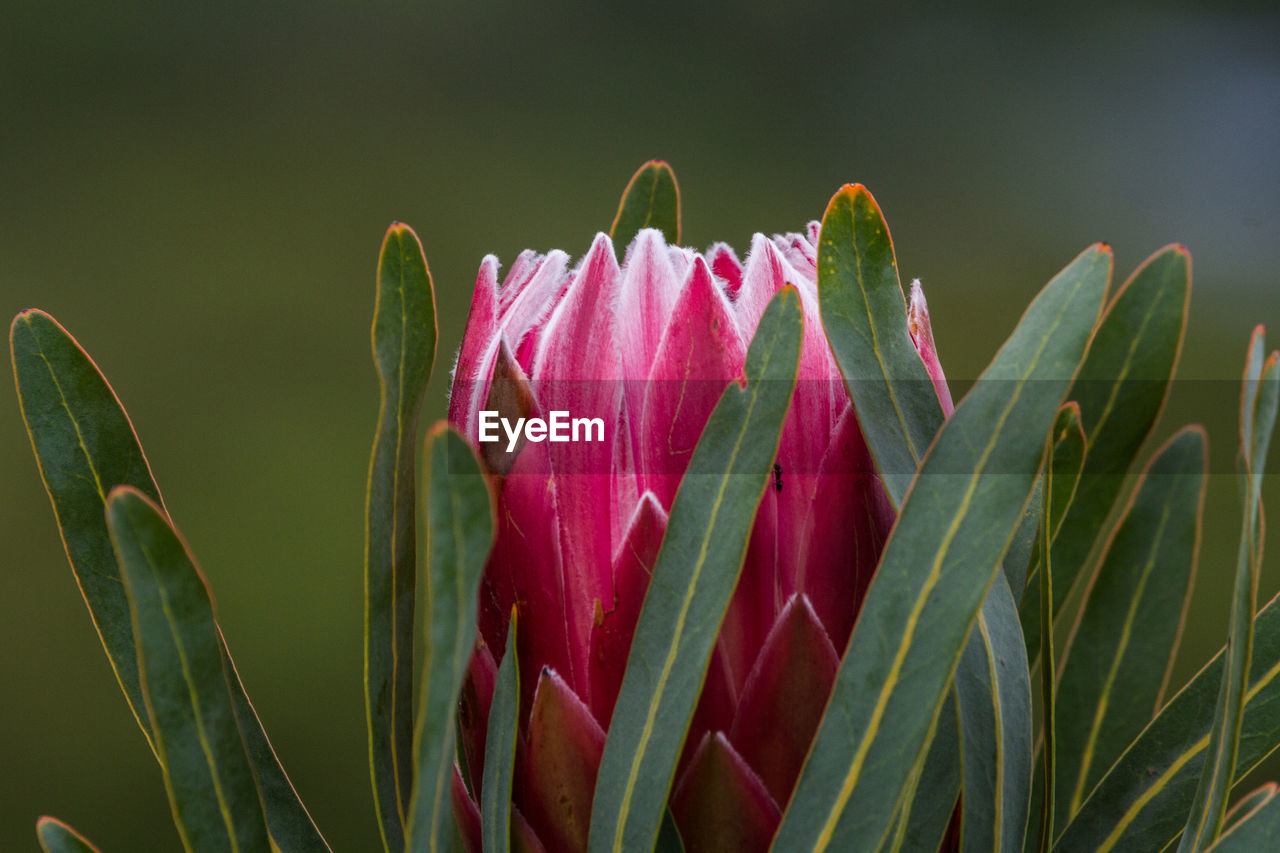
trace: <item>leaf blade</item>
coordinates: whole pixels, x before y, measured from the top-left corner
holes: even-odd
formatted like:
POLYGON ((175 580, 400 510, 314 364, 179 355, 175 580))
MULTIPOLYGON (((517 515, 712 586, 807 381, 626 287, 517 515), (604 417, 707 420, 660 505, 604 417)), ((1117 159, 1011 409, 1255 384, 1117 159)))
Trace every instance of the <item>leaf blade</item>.
MULTIPOLYGON (((22 413, 47 493, 50 497, 71 568, 119 684, 151 750, 155 752, 141 687, 129 605, 108 531, 105 509, 107 493, 113 486, 131 486, 162 507, 163 502, 132 423, 106 377, 72 335, 51 316, 34 308, 16 315, 10 333, 11 358, 22 413)), ((260 783, 270 831, 277 842, 299 852, 329 850, 284 770, 250 702, 223 641, 223 651, 236 711, 260 783)))
POLYGON ((1097 317, 1109 275, 1110 253, 1097 245, 1079 256, 1042 291, 990 366, 938 434, 917 475, 886 546, 838 674, 829 707, 843 712, 825 716, 774 844, 777 850, 874 849, 883 841, 910 768, 922 758, 927 735, 937 717, 966 636, 1025 509, 1043 449, 1043 432, 1076 370, 1097 317), (971 514, 976 497, 984 512, 971 514))
POLYGON ((1052 543, 1057 526, 1078 486, 1082 468, 1086 461, 1086 443, 1079 407, 1074 401, 1060 408, 1046 441, 1042 490, 1042 523, 1037 542, 1043 571, 1039 593, 1041 637, 1040 650, 1042 730, 1043 745, 1040 760, 1043 776, 1038 850, 1047 850, 1052 841, 1056 819, 1057 684, 1054 645, 1052 608, 1053 596, 1052 543))
POLYGON ((1032 772, 1031 685, 1017 610, 1003 573, 998 573, 980 610, 977 624, 970 634, 955 679, 962 731, 963 783, 962 851, 1021 850, 1027 825, 1032 772))
MULTIPOLYGON (((1157 850, 1176 839, 1184 826, 1203 768, 1224 668, 1224 652, 1220 652, 1171 699, 1090 792, 1082 806, 1054 842, 1055 853, 1090 849, 1103 853, 1154 844, 1157 850)), ((1258 615, 1250 668, 1252 678, 1245 707, 1235 781, 1239 781, 1280 745, 1280 595, 1269 602, 1258 615)))
POLYGON ((430 429, 425 444, 427 500, 426 512, 427 544, 426 548, 427 608, 423 689, 415 732, 416 771, 408 824, 409 851, 447 850, 455 830, 449 807, 455 754, 457 701, 476 634, 476 603, 481 575, 495 534, 491 495, 477 458, 465 439, 453 428, 441 422, 430 429))
POLYGON ((515 636, 517 629, 517 609, 513 606, 509 624, 506 650, 498 671, 490 710, 485 750, 485 769, 481 806, 483 849, 497 853, 508 853, 511 848, 511 800, 518 732, 520 693, 515 636))
POLYGON ((1207 478, 1207 438, 1199 427, 1188 427, 1175 434, 1149 461, 1092 579, 1075 627, 1064 650, 1057 696, 1061 706, 1098 710, 1090 715, 1066 715, 1058 729, 1058 813, 1068 820, 1079 808, 1085 796, 1156 713, 1174 655, 1192 584, 1207 478), (1149 661, 1163 654, 1169 663, 1161 670, 1152 669, 1149 661))
POLYGON ((44 853, 99 853, 99 849, 63 821, 46 816, 37 820, 37 835, 44 853))
POLYGON ((1241 395, 1240 430, 1245 502, 1230 621, 1227 661, 1207 759, 1179 847, 1180 851, 1206 850, 1221 833, 1237 759, 1247 690, 1261 561, 1261 486, 1267 452, 1280 401, 1280 353, 1274 353, 1263 363, 1263 327, 1256 328, 1251 340, 1241 395))
POLYGON ((847 184, 832 198, 824 214, 819 240, 818 273, 819 306, 825 332, 848 390, 858 408, 860 425, 894 506, 900 505, 919 463, 945 418, 931 379, 909 333, 905 301, 897 270, 892 240, 878 205, 864 186, 847 184))
MULTIPOLYGON (((1190 257, 1184 247, 1172 244, 1149 257, 1120 288, 1105 310, 1083 366, 1066 397, 1079 403, 1089 451, 1079 490, 1055 532, 1053 559, 1058 574, 1054 586, 1054 616, 1075 587, 1123 485, 1125 475, 1151 433, 1165 405, 1182 348, 1190 299, 1190 257), (1125 417, 1112 417, 1121 410, 1125 417)), ((1028 574, 1023 623, 1031 658, 1039 640, 1036 598, 1040 567, 1037 559, 1028 574)))
POLYGON ((643 228, 655 228, 662 231, 668 245, 679 245, 681 229, 681 219, 679 187, 672 169, 664 160, 650 160, 643 164, 632 177, 624 191, 609 232, 620 264, 624 258, 626 249, 643 228))
POLYGON ((110 493, 107 506, 108 522, 131 607, 143 692, 176 823, 185 845, 191 850, 268 850, 270 844, 255 776, 238 724, 222 653, 222 646, 206 584, 185 546, 159 506, 132 487, 118 487, 110 493))
POLYGON ((404 829, 411 793, 413 758, 413 635, 416 561, 415 452, 418 413, 433 366, 437 335, 433 285, 420 242, 409 227, 396 222, 386 232, 379 257, 372 348, 381 388, 381 402, 368 479, 365 540, 365 702, 371 777, 384 848, 395 851, 404 847, 404 829))
POLYGON ((713 645, 745 556, 748 535, 768 478, 795 383, 803 325, 797 290, 788 285, 771 301, 759 323, 745 362, 746 389, 732 382, 721 397, 704 430, 674 500, 665 535, 641 611, 601 762, 595 793, 589 840, 590 850, 652 849, 659 831, 672 778, 713 645))

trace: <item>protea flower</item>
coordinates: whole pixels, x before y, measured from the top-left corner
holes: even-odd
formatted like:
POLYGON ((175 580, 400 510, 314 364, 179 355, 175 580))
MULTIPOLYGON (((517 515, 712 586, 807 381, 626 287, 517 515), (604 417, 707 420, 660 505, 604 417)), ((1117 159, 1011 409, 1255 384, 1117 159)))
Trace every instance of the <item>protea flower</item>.
MULTIPOLYGON (((468 783, 455 779, 455 806, 471 849, 480 849, 478 799, 490 698, 512 606, 519 610, 518 654, 522 691, 514 801, 516 842, 530 849, 585 851, 596 774, 648 578, 684 468, 721 391, 742 374, 745 349, 769 299, 788 282, 799 288, 806 329, 795 395, 743 568, 685 745, 669 805, 688 849, 764 849, 775 831, 823 711, 838 664, 894 516, 818 320, 815 260, 819 223, 802 233, 754 237, 745 264, 723 243, 702 254, 666 243, 659 230, 641 230, 620 269, 609 237, 601 233, 574 269, 563 252, 522 253, 498 285, 499 261, 490 255, 481 264, 452 388, 449 417, 477 446, 493 474, 499 529, 481 588, 479 641, 464 689, 461 725, 468 783), (536 441, 497 431, 488 414, 486 442, 479 441, 481 412, 496 412, 513 424, 521 418, 599 419, 575 442, 536 441)), ((909 328, 948 413, 952 405, 934 348, 924 296, 916 282, 907 308, 909 328)))

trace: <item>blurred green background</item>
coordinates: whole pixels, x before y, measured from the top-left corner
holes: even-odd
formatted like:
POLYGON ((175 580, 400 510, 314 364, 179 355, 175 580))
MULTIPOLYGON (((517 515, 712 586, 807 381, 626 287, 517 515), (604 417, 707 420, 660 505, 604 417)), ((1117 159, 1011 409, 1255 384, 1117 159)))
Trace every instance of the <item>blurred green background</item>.
MULTIPOLYGON (((1197 381, 1178 386, 1159 433, 1192 419, 1209 425, 1215 470, 1193 614, 1178 671, 1184 679, 1223 637, 1239 512, 1231 472, 1236 384, 1250 327, 1260 321, 1280 327, 1280 17, 1265 4, 1108 5, 1105 12, 1029 13, 1001 3, 924 16, 922 4, 748 3, 734 8, 491 3, 409 4, 75 4, 8 0, 0 11, 0 310, 40 306, 57 316, 95 357, 131 412, 171 511, 204 565, 244 681, 294 781, 336 850, 375 849, 360 682, 363 495, 378 392, 368 346, 377 248, 389 221, 408 221, 423 239, 439 293, 442 367, 457 347, 478 260, 491 251, 508 263, 522 247, 563 248, 577 257, 610 222, 622 187, 637 164, 653 156, 673 162, 683 188, 685 240, 701 248, 721 238, 745 251, 751 232, 793 230, 819 215, 841 182, 864 181, 879 198, 893 231, 903 274, 924 279, 945 368, 956 380, 976 377, 1039 286, 1091 240, 1111 241, 1121 277, 1167 241, 1187 243, 1195 258, 1194 308, 1180 375, 1197 381)), ((12 391, 0 392, 0 850, 35 850, 34 819, 47 812, 68 820, 108 851, 178 849, 159 773, 121 697, 69 572, 12 391)), ((443 415, 448 370, 439 369, 425 415, 443 415)), ((1274 548, 1261 593, 1269 599, 1280 577, 1274 548)))

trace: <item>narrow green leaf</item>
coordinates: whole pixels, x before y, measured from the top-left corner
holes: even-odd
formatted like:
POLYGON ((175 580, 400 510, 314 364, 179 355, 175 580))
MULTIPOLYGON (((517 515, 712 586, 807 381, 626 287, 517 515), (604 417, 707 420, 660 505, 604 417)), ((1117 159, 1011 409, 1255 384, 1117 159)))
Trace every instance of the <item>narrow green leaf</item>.
POLYGON ((1063 653, 1057 694, 1059 708, 1071 710, 1057 717, 1056 812, 1066 820, 1079 810, 1084 798, 1159 710, 1167 685, 1189 599, 1198 547, 1207 471, 1207 439, 1201 427, 1188 427, 1175 434, 1156 454, 1148 464, 1086 592, 1081 611, 1063 653))
POLYGON ((1056 820, 1057 686, 1052 619, 1053 583, 1051 544, 1058 525, 1079 484, 1081 470, 1086 461, 1086 443, 1079 407, 1074 401, 1060 408, 1046 441, 1042 494, 1042 524, 1038 539, 1038 550, 1042 566, 1050 569, 1042 573, 1040 591, 1040 614, 1042 637, 1040 648, 1042 735, 1043 744, 1039 766, 1044 772, 1039 826, 1040 850, 1048 850, 1053 837, 1056 820))
POLYGON ((861 184, 844 186, 831 200, 824 215, 818 246, 818 287, 821 318, 830 346, 859 414, 859 423, 894 506, 899 506, 926 451, 944 418, 935 388, 911 338, 907 323, 906 304, 898 274, 892 241, 886 223, 873 197, 861 184))
POLYGON ((133 427, 116 395, 89 356, 54 318, 36 309, 17 314, 10 329, 11 355, 22 412, 72 569, 122 690, 150 745, 151 736, 142 694, 127 601, 106 528, 105 507, 108 492, 114 485, 132 485, 159 503, 160 496, 133 427))
POLYGON ((890 834, 898 800, 925 749, 968 634, 1031 495, 1043 448, 1043 437, 1081 359, 1105 292, 1110 268, 1110 252, 1097 245, 1082 254, 1046 286, 984 374, 943 427, 923 461, 885 548, 840 668, 829 705, 840 712, 825 715, 774 843, 776 850, 875 850, 890 834))
POLYGON ((99 853, 98 849, 82 836, 62 821, 46 816, 37 820, 37 832, 40 845, 45 853, 99 853))
MULTIPOLYGON (((895 508, 899 509, 910 480, 945 419, 935 388, 911 338, 892 243, 886 223, 870 193, 860 186, 846 186, 831 200, 824 217, 819 249, 819 294, 824 327, 863 426, 864 434, 895 508)), ((1019 845, 1026 819, 1026 774, 1030 772, 1030 699, 1028 678, 1017 676, 1015 660, 1025 661, 1025 650, 1006 658, 1012 669, 998 669, 994 664, 1013 642, 1024 644, 1015 605, 1011 622, 1000 589, 992 589, 956 671, 956 683, 963 686, 958 706, 965 743, 967 849, 998 849, 1006 830, 1017 835, 1019 845)), ((903 842, 912 831, 929 833, 940 824, 944 832, 949 815, 940 815, 941 806, 953 801, 960 768, 944 752, 960 748, 956 738, 933 738, 923 763, 914 769, 898 822, 898 834, 903 842), (921 799, 930 804, 924 813, 911 817, 921 799)), ((958 721, 945 713, 938 726, 944 732, 954 731, 958 721)))
POLYGON ((963 783, 962 851, 1021 850, 1027 825, 1032 766, 1032 712, 1029 670, 1016 605, 1002 573, 997 573, 974 630, 970 633, 955 679, 962 729, 963 783))
POLYGON ((594 796, 588 848, 593 851, 650 850, 655 845, 676 764, 705 675, 710 655, 745 556, 748 538, 763 491, 767 486, 796 377, 803 327, 798 292, 787 285, 771 301, 759 323, 744 364, 745 388, 731 382, 720 398, 698 442, 673 503, 668 525, 639 617, 615 711, 608 732, 594 796))
POLYGON ((1041 493, 1042 481, 1038 479, 1031 499, 1011 542, 1002 564, 1005 575, 1016 603, 1021 603, 1026 589, 1027 577, 1031 562, 1035 557, 1035 548, 1040 524, 1043 501, 1041 493))
MULTIPOLYGON (((52 503, 71 567, 119 683, 148 743, 155 752, 140 682, 128 601, 108 532, 105 510, 107 493, 118 484, 132 487, 162 506, 160 494, 129 418, 104 376, 75 339, 48 314, 31 309, 14 317, 10 338, 12 359, 22 411, 44 482, 52 503)), ((288 779, 245 692, 224 643, 222 651, 238 719, 257 775, 271 833, 276 842, 290 851, 325 851, 329 849, 288 779)))
MULTIPOLYGON (((1087 850, 1101 852, 1158 849, 1177 838, 1185 824, 1204 764, 1224 669, 1224 656, 1222 650, 1170 700, 1099 782, 1055 842, 1055 853, 1087 850)), ((1274 598, 1257 616, 1250 669, 1251 681, 1246 700, 1234 781, 1238 782, 1280 745, 1280 597, 1274 598)))
POLYGON ((1267 451, 1280 400, 1280 353, 1274 353, 1263 363, 1263 327, 1256 328, 1251 340, 1242 390, 1240 416, 1241 459, 1245 500, 1229 630, 1228 657, 1206 763, 1178 850, 1188 853, 1207 849, 1220 834, 1235 770, 1248 681, 1261 558, 1261 486, 1267 451))
MULTIPOLYGON (((1190 295, 1190 256, 1183 247, 1174 245, 1155 253, 1134 272, 1112 299, 1095 334, 1083 366, 1066 397, 1080 404, 1089 455, 1078 491, 1054 535, 1052 558, 1058 575, 1054 584, 1054 609, 1055 617, 1075 587, 1097 542, 1106 532, 1106 521, 1120 493, 1126 475, 1158 419, 1166 401, 1181 350, 1190 295)), ((1039 640, 1038 598, 1039 560, 1029 573, 1022 611, 1030 658, 1035 659, 1039 640)))
POLYGON ((506 650, 498 670, 489 714, 485 748, 485 767, 481 806, 483 850, 495 853, 508 853, 511 848, 511 799, 519 721, 520 686, 515 637, 517 629, 517 608, 513 607, 510 616, 506 650))
POLYGON ((668 245, 678 245, 680 240, 681 220, 679 189, 674 173, 666 161, 652 160, 642 165, 633 176, 625 189, 609 234, 621 263, 627 248, 641 230, 647 228, 660 229, 668 245))
POLYGON ((423 684, 415 736, 416 770, 408 827, 409 851, 447 850, 455 828, 449 800, 455 756, 457 704, 469 657, 475 644, 477 595, 482 571, 494 538, 494 521, 490 494, 478 460, 464 438, 448 424, 438 423, 429 431, 425 445, 426 524, 427 538, 425 561, 427 618, 423 684))
POLYGON ((388 228, 380 253, 372 343, 381 389, 381 404, 367 487, 365 554, 365 700, 370 764, 375 801, 384 847, 395 852, 404 848, 404 831, 413 777, 413 637, 416 557, 415 458, 418 414, 433 365, 437 336, 433 284, 419 240, 408 226, 397 223, 388 228))
POLYGON ((669 809, 665 813, 653 853, 684 853, 685 848, 677 827, 669 809))
POLYGON ((130 604, 144 695, 154 739, 179 834, 189 851, 268 851, 270 844, 254 773, 239 730, 222 653, 221 639, 204 580, 177 532, 170 525, 162 508, 133 487, 117 487, 110 493, 107 506, 108 524, 130 604))
POLYGON ((1277 795, 1276 783, 1270 783, 1247 795, 1232 811, 1228 818, 1235 818, 1234 822, 1229 821, 1230 827, 1220 839, 1209 848, 1210 853, 1256 853, 1280 849, 1280 799, 1277 795))
POLYGON ((896 823, 894 849, 935 851, 941 846, 957 804, 961 789, 961 762, 959 721, 956 706, 955 689, 948 692, 923 762, 904 792, 896 823))

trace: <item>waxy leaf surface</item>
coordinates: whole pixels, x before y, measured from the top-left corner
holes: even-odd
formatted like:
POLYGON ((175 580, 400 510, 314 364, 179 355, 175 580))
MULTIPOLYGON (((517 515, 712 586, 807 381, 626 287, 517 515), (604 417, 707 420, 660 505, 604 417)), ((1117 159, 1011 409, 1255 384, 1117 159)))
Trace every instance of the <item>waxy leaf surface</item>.
POLYGON ((775 841, 776 850, 877 849, 891 833, 897 805, 917 763, 921 761, 968 634, 1031 495, 1043 449, 1043 437, 1079 363, 1096 320, 1109 277, 1110 253, 1097 245, 1083 253, 1046 286, 984 374, 943 427, 923 461, 885 549, 838 674, 828 712, 823 721, 775 841))
POLYGON ((437 334, 433 286, 421 246, 412 230, 398 222, 388 229, 380 253, 372 337, 373 354, 381 387, 381 404, 367 487, 365 554, 365 696, 369 755, 377 814, 385 848, 390 851, 402 850, 413 780, 413 641, 416 559, 415 457, 418 413, 433 366, 437 334))
MULTIPOLYGON (((94 362, 69 333, 50 316, 36 309, 19 313, 11 327, 11 353, 21 406, 44 483, 51 499, 71 567, 123 692, 151 747, 155 750, 142 692, 128 602, 108 532, 105 511, 108 492, 115 486, 130 486, 162 506, 161 498, 135 431, 121 403, 94 362)), ((258 779, 269 828, 275 841, 289 851, 325 851, 329 849, 288 779, 245 692, 223 642, 223 653, 239 723, 258 779)))
POLYGON ((707 669, 711 652, 741 568, 757 507, 767 484, 794 386, 804 325, 797 291, 788 285, 773 299, 760 321, 745 360, 745 388, 733 383, 726 389, 704 429, 672 506, 665 535, 639 618, 616 708, 609 728, 594 797, 590 839, 591 851, 651 849, 657 837, 678 757, 707 669))
POLYGON ((188 851, 269 851, 270 844, 254 773, 239 730, 219 635, 205 581, 161 507, 132 487, 117 487, 108 495, 107 518, 131 609, 143 690, 154 740, 179 834, 188 851))
POLYGON ((457 431, 441 422, 430 430, 425 447, 427 466, 425 477, 427 543, 425 561, 427 614, 423 685, 415 738, 416 772, 408 830, 411 851, 429 851, 448 847, 454 829, 449 807, 449 792, 454 763, 458 701, 476 636, 478 587, 494 534, 493 511, 486 482, 472 449, 457 431))

